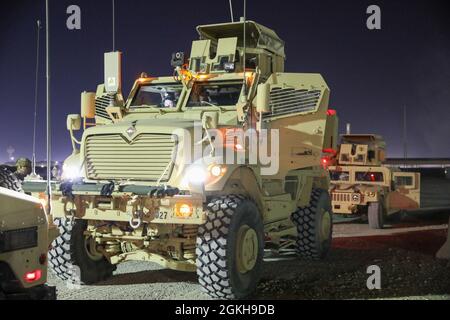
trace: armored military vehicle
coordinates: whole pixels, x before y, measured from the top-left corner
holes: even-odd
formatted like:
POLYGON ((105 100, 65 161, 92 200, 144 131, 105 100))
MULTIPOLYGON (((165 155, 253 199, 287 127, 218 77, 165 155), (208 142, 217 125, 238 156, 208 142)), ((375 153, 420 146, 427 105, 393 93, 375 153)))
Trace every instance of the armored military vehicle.
MULTIPOLYGON (((200 285, 210 296, 218 298, 244 298, 254 291, 261 274, 264 248, 269 245, 276 248, 294 247, 303 258, 323 259, 330 249, 332 234, 332 216, 328 172, 321 167, 322 150, 332 148, 336 140, 337 114, 328 110, 330 90, 320 74, 286 73, 284 69, 285 56, 284 43, 273 30, 251 21, 197 26, 199 40, 193 40, 190 55, 178 51, 172 57, 173 75, 160 77, 143 74, 135 82, 127 99, 122 95, 120 74, 121 52, 105 53, 105 80, 94 93, 82 92, 82 115, 68 115, 67 124, 74 150, 64 163, 62 181, 53 183, 52 214, 62 233, 53 243, 49 258, 50 265, 61 279, 72 278, 73 265, 78 268, 82 284, 92 284, 109 277, 118 263, 133 260, 154 262, 171 269, 197 272, 200 285), (80 139, 74 134, 82 127, 84 131, 80 139)), ((27 182, 24 187, 29 192, 38 193, 45 190, 40 182, 27 182)))
POLYGON ((334 213, 348 216, 367 215, 370 227, 376 229, 383 228, 385 217, 389 214, 403 210, 412 210, 420 208, 420 173, 412 172, 404 172, 397 169, 384 166, 386 144, 381 136, 370 134, 349 134, 342 136, 339 150, 329 169, 331 178, 331 187, 330 191, 334 213))
POLYGON ((22 193, 19 181, 10 170, 5 167, 0 167, 0 299, 56 299, 56 293, 55 288, 46 285, 47 275, 47 253, 50 242, 57 236, 57 229, 49 229, 49 224, 45 210, 41 202, 37 199, 22 193))

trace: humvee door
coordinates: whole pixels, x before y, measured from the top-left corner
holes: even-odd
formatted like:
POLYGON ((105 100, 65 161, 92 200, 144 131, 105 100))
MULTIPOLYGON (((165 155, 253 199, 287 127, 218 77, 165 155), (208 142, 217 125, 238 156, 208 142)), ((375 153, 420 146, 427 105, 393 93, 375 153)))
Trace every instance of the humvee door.
POLYGON ((389 209, 392 210, 396 209, 399 210, 416 209, 420 208, 420 173, 408 172, 395 172, 392 174, 393 184, 394 190, 390 193, 388 197, 388 201, 389 209))

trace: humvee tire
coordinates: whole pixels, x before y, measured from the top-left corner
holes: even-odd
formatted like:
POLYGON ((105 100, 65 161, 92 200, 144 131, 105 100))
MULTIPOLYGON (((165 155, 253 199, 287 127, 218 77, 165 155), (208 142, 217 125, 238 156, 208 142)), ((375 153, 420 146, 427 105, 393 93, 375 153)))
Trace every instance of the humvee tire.
POLYGON ((384 208, 381 200, 378 202, 374 202, 369 204, 368 209, 368 223, 370 228, 373 229, 382 229, 384 226, 384 208))
POLYGON ((199 227, 197 239, 196 253, 197 275, 204 292, 214 298, 239 299, 247 297, 255 290, 261 275, 264 249, 263 221, 258 209, 254 202, 244 196, 236 195, 229 195, 214 199, 207 205, 208 211, 207 223, 199 227))
POLYGON ((105 257, 99 253, 94 253, 90 251, 89 244, 89 239, 86 239, 84 235, 87 225, 87 220, 59 218, 53 222, 59 227, 60 234, 52 243, 51 248, 48 254, 48 259, 49 265, 55 274, 62 280, 78 281, 82 284, 93 284, 111 277, 115 267, 107 261, 105 257))
POLYGON ((4 166, 0 166, 0 187, 1 187, 15 191, 20 192, 22 192, 22 188, 20 180, 17 177, 10 169, 4 166))
POLYGON ((296 247, 298 254, 302 257, 313 260, 319 260, 325 258, 331 248, 333 224, 332 217, 331 202, 329 194, 326 190, 318 189, 313 189, 309 205, 305 207, 298 207, 296 211, 292 214, 292 220, 297 228, 297 232, 296 247))

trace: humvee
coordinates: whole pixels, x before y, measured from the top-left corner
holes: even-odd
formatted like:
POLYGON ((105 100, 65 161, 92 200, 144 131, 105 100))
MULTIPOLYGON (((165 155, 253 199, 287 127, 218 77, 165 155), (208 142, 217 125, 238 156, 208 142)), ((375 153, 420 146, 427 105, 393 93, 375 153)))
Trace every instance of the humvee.
MULTIPOLYGON (((67 124, 73 146, 73 153, 64 161, 62 181, 52 183, 52 214, 60 229, 60 237, 54 241, 49 256, 50 265, 61 279, 71 278, 74 264, 80 270, 80 283, 91 284, 110 277, 117 264, 127 261, 152 261, 170 269, 197 272, 199 282, 206 293, 215 298, 244 298, 254 291, 260 278, 265 249, 295 248, 301 256, 311 259, 323 259, 330 249, 332 234, 332 211, 328 192, 329 176, 321 165, 322 150, 335 147, 337 127, 337 114, 328 110, 330 90, 320 74, 286 73, 284 43, 273 30, 252 21, 197 26, 199 39, 192 42, 190 55, 178 51, 172 57, 173 75, 160 77, 142 74, 135 82, 126 100, 121 92, 121 52, 105 53, 105 79, 95 92, 82 92, 81 115, 68 115, 67 124), (260 156, 265 150, 274 166, 260 156), (80 139, 74 135, 81 127, 84 131, 80 139), (268 144, 259 143, 267 138, 268 144)), ((42 183, 30 181, 24 184, 26 191, 36 193, 44 191, 42 183)))
POLYGON ((56 291, 54 287, 50 287, 45 284, 47 279, 47 253, 50 242, 56 237, 57 232, 51 232, 45 209, 39 200, 21 192, 20 183, 11 171, 5 167, 0 167, 0 299, 56 299, 56 291))
POLYGON ((403 172, 396 168, 390 168, 383 165, 385 158, 386 144, 382 136, 371 134, 349 134, 341 136, 341 143, 336 156, 329 167, 331 182, 330 194, 331 194, 333 213, 346 216, 367 215, 369 226, 375 229, 383 228, 384 222, 387 215, 404 210, 412 210, 420 208, 420 173, 412 172, 403 172))

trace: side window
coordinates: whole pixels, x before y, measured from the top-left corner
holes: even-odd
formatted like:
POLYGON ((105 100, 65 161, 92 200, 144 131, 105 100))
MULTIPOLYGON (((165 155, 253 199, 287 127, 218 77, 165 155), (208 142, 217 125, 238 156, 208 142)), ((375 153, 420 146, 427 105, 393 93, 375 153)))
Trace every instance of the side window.
POLYGON ((340 159, 340 161, 344 162, 348 162, 349 160, 349 155, 347 154, 341 154, 340 159))
POLYGON ((410 187, 414 186, 414 180, 412 176, 396 176, 394 181, 395 181, 396 188, 397 187, 410 187))

